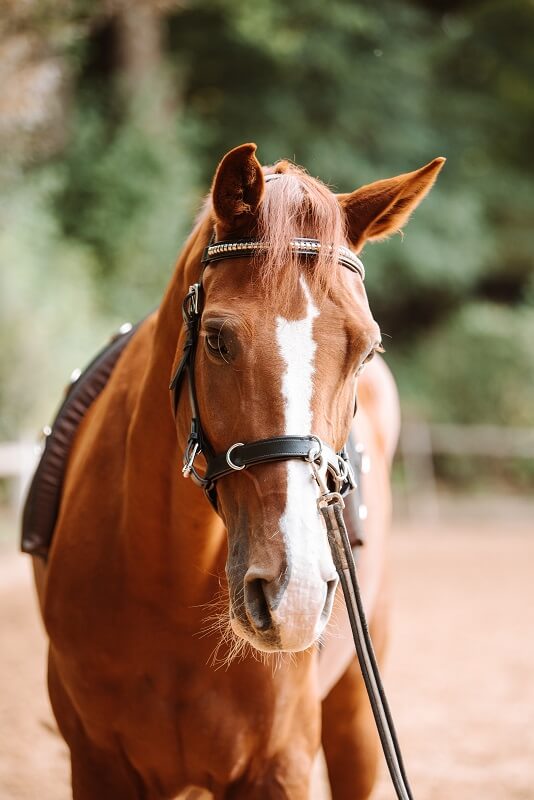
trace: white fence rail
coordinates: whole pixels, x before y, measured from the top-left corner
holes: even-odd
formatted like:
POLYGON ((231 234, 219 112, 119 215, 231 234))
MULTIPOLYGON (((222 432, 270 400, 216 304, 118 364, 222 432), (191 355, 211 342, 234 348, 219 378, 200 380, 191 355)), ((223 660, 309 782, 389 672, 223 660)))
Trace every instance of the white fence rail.
POLYGON ((438 504, 434 465, 434 455, 451 455, 461 457, 475 456, 493 458, 534 459, 534 428, 509 428, 487 425, 428 424, 422 421, 416 422, 404 422, 402 426, 399 452, 403 468, 406 497, 409 511, 415 510, 418 516, 422 514, 434 518, 438 516, 438 504))
POLYGON ((10 502, 17 509, 21 506, 39 457, 39 449, 35 442, 19 441, 18 442, 0 443, 0 479, 9 479, 10 485, 10 502))
POLYGON ((433 452, 437 453, 463 456, 467 455, 514 458, 534 458, 534 428, 508 428, 486 425, 427 424, 419 422, 417 423, 403 423, 403 445, 415 452, 422 442, 428 441, 433 452))
MULTIPOLYGON (((406 493, 408 498, 417 496, 417 514, 423 512, 431 516, 437 515, 437 495, 434 465, 434 455, 439 454, 462 457, 473 456, 496 458, 521 458, 534 459, 534 428, 507 428, 485 425, 428 424, 419 420, 418 422, 403 422, 399 452, 403 467, 406 493), (421 495, 425 496, 422 507, 421 495)), ((9 479, 11 484, 10 500, 16 508, 21 504, 39 457, 39 449, 34 442, 23 441, 0 443, 0 479, 9 479)))

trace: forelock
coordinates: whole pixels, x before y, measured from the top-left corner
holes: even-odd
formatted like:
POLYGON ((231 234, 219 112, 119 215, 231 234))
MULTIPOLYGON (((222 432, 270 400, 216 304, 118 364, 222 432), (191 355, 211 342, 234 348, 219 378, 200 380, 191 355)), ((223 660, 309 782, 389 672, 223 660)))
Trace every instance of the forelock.
POLYGON ((320 181, 311 177, 303 170, 285 161, 277 164, 267 174, 276 174, 276 178, 267 181, 265 194, 259 208, 258 231, 263 246, 257 258, 259 279, 267 293, 284 292, 289 296, 288 288, 297 285, 300 272, 304 265, 310 287, 316 290, 316 294, 326 293, 336 277, 338 267, 336 248, 345 243, 344 217, 335 195, 320 181), (304 259, 291 249, 291 240, 297 237, 306 237, 319 240, 323 246, 316 257, 304 259))

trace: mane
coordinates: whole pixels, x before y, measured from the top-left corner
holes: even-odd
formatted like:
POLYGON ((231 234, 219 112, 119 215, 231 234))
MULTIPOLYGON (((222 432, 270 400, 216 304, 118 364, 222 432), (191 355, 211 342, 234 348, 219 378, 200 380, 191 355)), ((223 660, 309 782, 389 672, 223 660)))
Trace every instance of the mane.
POLYGON ((265 246, 256 258, 258 278, 267 294, 282 293, 289 302, 292 289, 297 283, 303 267, 307 270, 308 284, 320 294, 326 294, 336 277, 338 268, 335 248, 346 243, 344 219, 336 197, 325 184, 309 175, 302 169, 286 161, 281 161, 266 170, 266 174, 276 174, 277 178, 268 181, 263 199, 259 209, 258 230, 259 239, 265 246), (316 257, 305 259, 292 251, 290 243, 294 237, 306 237, 318 239, 323 246, 316 257))

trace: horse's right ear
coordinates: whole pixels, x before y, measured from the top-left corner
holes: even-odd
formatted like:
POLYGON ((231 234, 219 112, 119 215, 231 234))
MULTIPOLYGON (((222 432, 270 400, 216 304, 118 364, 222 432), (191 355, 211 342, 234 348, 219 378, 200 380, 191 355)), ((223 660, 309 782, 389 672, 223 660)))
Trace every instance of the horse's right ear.
POLYGON ((211 192, 213 207, 216 218, 222 229, 219 235, 252 225, 255 215, 262 198, 264 190, 264 179, 261 166, 255 155, 257 147, 255 143, 247 143, 235 148, 227 153, 219 164, 213 183, 211 192))

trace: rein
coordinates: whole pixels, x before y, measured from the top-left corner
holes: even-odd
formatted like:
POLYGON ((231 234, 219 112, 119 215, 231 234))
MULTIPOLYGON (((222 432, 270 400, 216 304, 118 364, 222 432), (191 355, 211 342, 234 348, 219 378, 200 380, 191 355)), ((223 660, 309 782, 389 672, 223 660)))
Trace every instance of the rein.
MULTIPOLYGON (((190 286, 182 304, 182 311, 186 334, 183 353, 169 387, 173 394, 174 413, 176 413, 184 381, 187 377, 191 413, 191 427, 183 458, 182 474, 204 489, 207 498, 217 512, 216 482, 229 474, 263 463, 293 459, 307 461, 320 490, 317 506, 324 519, 329 543, 344 595, 357 655, 386 761, 398 800, 413 800, 392 718, 381 679, 369 632, 359 588, 353 555, 343 517, 344 496, 356 488, 356 480, 345 446, 337 452, 315 435, 274 437, 248 443, 236 442, 224 452, 216 454, 203 431, 199 413, 194 376, 194 367, 203 301, 202 274, 207 265, 222 260, 252 256, 261 251, 264 245, 256 240, 235 240, 231 241, 213 241, 205 248, 202 259, 202 271, 198 282, 190 286), (198 472, 194 462, 201 453, 207 464, 204 474, 198 472)), ((364 279, 365 271, 361 260, 346 247, 338 247, 336 254, 338 262, 364 279)), ((291 242, 292 251, 307 258, 317 255, 322 246, 317 239, 294 238, 291 242)))

